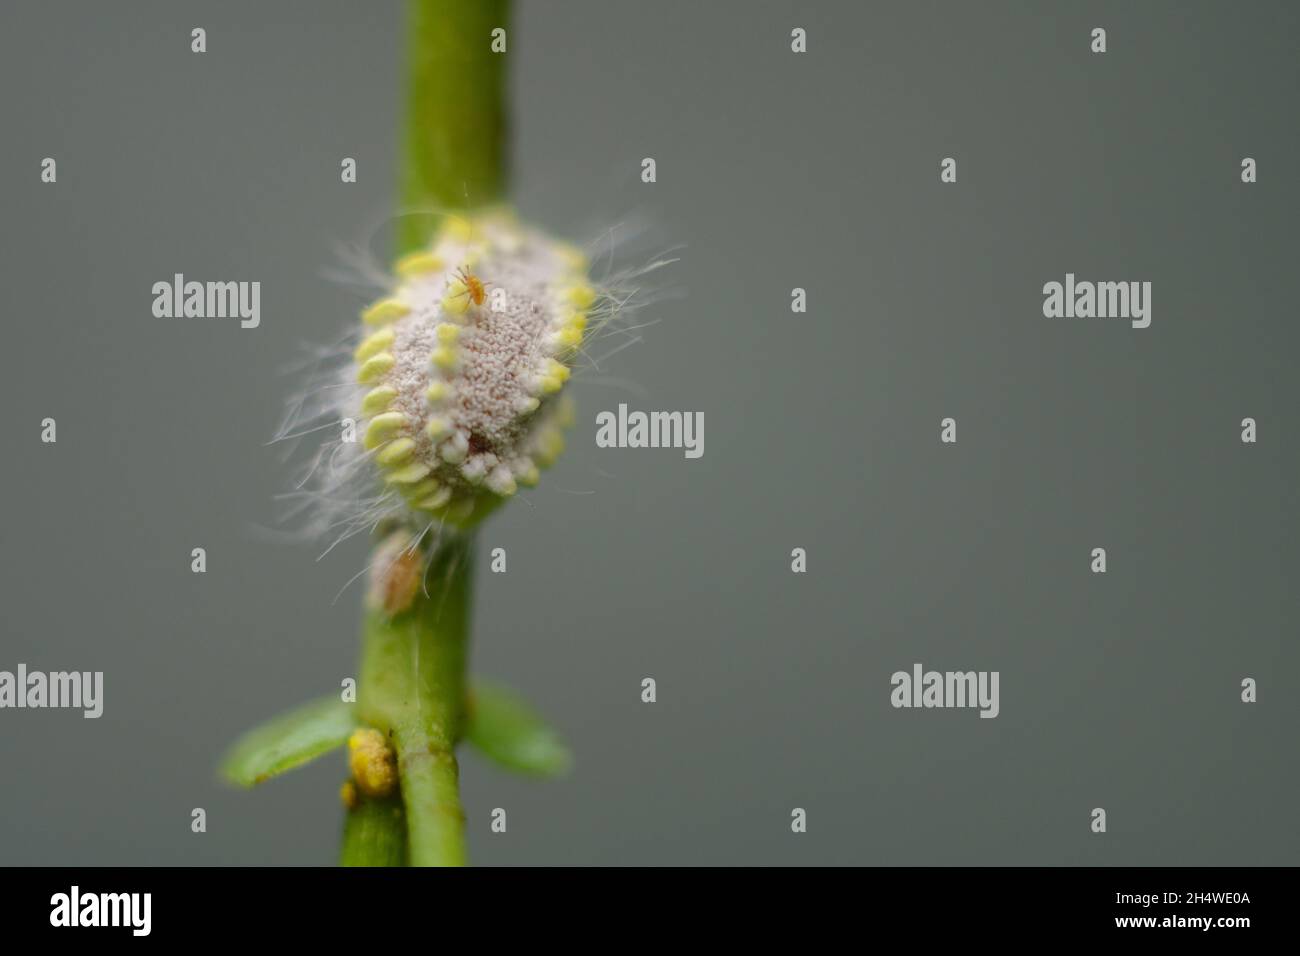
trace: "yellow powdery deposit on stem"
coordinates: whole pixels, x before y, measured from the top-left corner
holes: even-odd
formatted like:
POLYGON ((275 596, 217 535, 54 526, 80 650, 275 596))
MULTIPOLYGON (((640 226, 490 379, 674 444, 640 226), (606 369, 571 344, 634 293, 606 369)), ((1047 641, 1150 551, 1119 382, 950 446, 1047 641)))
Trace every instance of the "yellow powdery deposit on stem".
POLYGON ((361 312, 366 333, 355 352, 355 380, 366 387, 357 410, 365 423, 363 442, 385 482, 417 514, 468 527, 523 486, 534 485, 563 448, 563 430, 573 419, 564 388, 587 335, 589 314, 602 295, 587 275, 587 259, 580 251, 517 222, 507 211, 495 212, 451 216, 427 249, 419 249, 396 262, 391 293, 361 312))
MULTIPOLYGON (((395 754, 387 745, 383 734, 374 728, 357 730, 349 739, 349 764, 357 790, 369 797, 383 797, 395 791, 398 779, 395 754)), ((346 803, 350 798, 355 801, 355 794, 349 794, 346 789, 341 795, 346 803)))

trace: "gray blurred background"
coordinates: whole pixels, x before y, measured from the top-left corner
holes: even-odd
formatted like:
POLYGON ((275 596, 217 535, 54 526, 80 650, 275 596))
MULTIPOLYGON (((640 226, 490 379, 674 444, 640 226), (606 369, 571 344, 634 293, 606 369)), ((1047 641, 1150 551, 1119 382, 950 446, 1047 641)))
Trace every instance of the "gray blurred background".
MULTIPOLYGON (((521 689, 562 730, 578 762, 558 783, 513 778, 467 753, 462 771, 473 861, 483 864, 1296 864, 1297 591, 1296 176, 1297 7, 1285 3, 939 4, 524 1, 510 31, 514 194, 523 215, 579 239, 642 213, 684 257, 663 279, 685 294, 640 318, 661 320, 604 369, 637 391, 578 381, 579 423, 557 468, 482 531, 472 669, 521 689), (889 675, 918 661, 931 668, 1001 671, 1001 715, 891 709, 889 675), (618 405, 705 413, 706 454, 595 448, 594 416, 618 405), (1043 318, 1041 286, 1065 277, 1153 282, 1153 324, 1043 318), (509 573, 486 573, 490 548, 508 549, 509 573), (939 444, 942 417, 958 419, 958 445, 939 444), (1089 573, 1091 548, 1108 548, 1109 573, 1089 573), (1108 29, 1108 54, 1089 53, 1091 27, 1108 29), (1241 157, 1258 159, 1259 183, 1240 183, 1241 157), (938 182, 944 156, 959 160, 957 185, 938 182), (491 808, 508 810, 508 834, 489 833, 491 808), (808 289, 808 314, 790 314, 793 286, 808 289), (808 549, 808 574, 790 573, 791 548, 808 549), (1244 416, 1258 419, 1258 445, 1238 440, 1244 416), (1109 833, 1090 833, 1089 811, 1107 808, 1109 833), (639 182, 642 157, 657 158, 658 183, 639 182), (791 808, 807 808, 808 833, 790 833, 791 808), (793 26, 808 30, 808 53, 789 52, 793 26), (642 677, 658 680, 658 703, 640 703, 642 677), (1259 703, 1239 702, 1245 676, 1259 681, 1259 703)), ((0 711, 0 864, 332 864, 337 850, 343 758, 333 755, 250 793, 225 788, 213 769, 226 745, 255 722, 334 689, 355 670, 360 588, 335 596, 366 560, 360 538, 328 555, 271 534, 289 477, 269 439, 296 380, 281 368, 350 326, 362 297, 324 278, 339 242, 362 241, 392 210, 402 42, 396 2, 6 3, 0 17, 5 375, 0 668, 104 670, 106 712, 0 711), (262 322, 154 319, 150 286, 172 276, 262 282, 262 322), (38 181, 42 157, 58 159, 57 186, 38 181), (359 182, 339 183, 341 157, 358 159, 359 182), (206 27, 208 53, 190 53, 191 27, 206 27), (58 419, 58 444, 39 443, 44 417, 58 419), (208 833, 190 833, 191 808, 207 809, 208 833), (195 546, 208 549, 208 573, 190 573, 195 546)))

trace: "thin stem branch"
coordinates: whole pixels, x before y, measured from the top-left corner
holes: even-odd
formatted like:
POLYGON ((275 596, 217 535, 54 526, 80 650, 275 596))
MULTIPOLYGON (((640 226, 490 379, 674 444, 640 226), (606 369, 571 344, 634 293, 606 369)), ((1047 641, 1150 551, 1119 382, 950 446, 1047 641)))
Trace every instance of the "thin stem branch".
POLYGON ((409 0, 406 120, 400 175, 401 202, 397 248, 399 256, 427 244, 437 223, 436 211, 487 206, 501 199, 506 186, 506 53, 492 51, 494 29, 509 30, 510 0, 409 0))
POLYGON ((345 820, 340 863, 344 866, 393 867, 405 865, 407 856, 405 825, 403 819, 403 807, 399 798, 392 797, 377 799, 361 798, 359 803, 348 812, 345 820))
POLYGON ((465 724, 467 646, 473 556, 470 536, 445 535, 435 543, 426 578, 428 596, 421 590, 410 609, 390 618, 379 606, 367 610, 358 703, 362 720, 385 733, 396 752, 403 799, 411 865, 463 865, 465 861, 464 816, 458 793, 458 768, 454 750, 465 724))

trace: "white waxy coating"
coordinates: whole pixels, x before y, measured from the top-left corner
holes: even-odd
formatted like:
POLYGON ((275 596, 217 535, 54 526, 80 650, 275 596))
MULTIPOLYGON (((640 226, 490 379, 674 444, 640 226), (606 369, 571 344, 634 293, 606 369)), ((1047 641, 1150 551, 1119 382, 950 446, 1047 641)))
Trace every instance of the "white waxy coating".
POLYGON ((425 510, 470 502, 478 495, 510 496, 520 484, 535 484, 538 470, 553 456, 563 415, 557 386, 568 376, 568 367, 557 368, 557 336, 574 323, 574 303, 594 295, 572 253, 560 244, 505 217, 491 216, 453 222, 431 248, 427 263, 441 263, 409 274, 390 299, 410 309, 387 326, 393 337, 385 349, 393 364, 378 374, 372 364, 368 384, 392 390, 392 399, 379 414, 399 413, 406 424, 390 437, 403 443, 387 455, 380 446, 375 459, 382 465, 401 463, 404 474, 415 474, 423 464, 441 491, 410 503, 425 510))

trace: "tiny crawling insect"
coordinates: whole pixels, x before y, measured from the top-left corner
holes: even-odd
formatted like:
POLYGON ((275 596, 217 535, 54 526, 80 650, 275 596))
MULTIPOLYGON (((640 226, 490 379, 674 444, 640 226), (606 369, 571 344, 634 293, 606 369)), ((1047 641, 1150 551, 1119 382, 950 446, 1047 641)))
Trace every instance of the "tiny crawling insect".
POLYGON ((481 306, 485 300, 486 294, 486 283, 463 267, 457 270, 456 275, 464 286, 464 291, 456 295, 467 295, 472 303, 477 306, 481 306))

